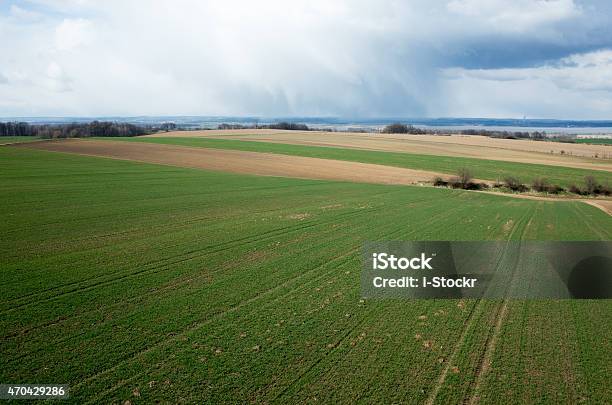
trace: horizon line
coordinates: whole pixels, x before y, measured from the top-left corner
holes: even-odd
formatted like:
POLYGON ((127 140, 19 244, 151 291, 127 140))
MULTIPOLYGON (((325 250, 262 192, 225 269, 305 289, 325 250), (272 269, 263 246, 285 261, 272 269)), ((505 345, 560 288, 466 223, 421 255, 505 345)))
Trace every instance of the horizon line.
POLYGON ((13 119, 43 119, 47 118, 58 119, 68 119, 72 118, 85 119, 108 118, 200 118, 221 119, 228 118, 251 119, 316 119, 339 120, 353 120, 366 121, 383 120, 387 121, 394 120, 402 121, 413 120, 502 120, 525 121, 553 121, 566 122, 570 121, 579 122, 612 122, 612 117, 608 119, 591 119, 569 118, 542 118, 538 117, 532 118, 523 117, 519 118, 506 116, 502 117, 455 116, 438 116, 434 117, 420 116, 374 116, 370 117, 348 116, 297 115, 205 115, 174 114, 166 115, 154 115, 150 114, 130 115, 125 115, 104 114, 100 115, 14 115, 0 116, 0 120, 13 119))

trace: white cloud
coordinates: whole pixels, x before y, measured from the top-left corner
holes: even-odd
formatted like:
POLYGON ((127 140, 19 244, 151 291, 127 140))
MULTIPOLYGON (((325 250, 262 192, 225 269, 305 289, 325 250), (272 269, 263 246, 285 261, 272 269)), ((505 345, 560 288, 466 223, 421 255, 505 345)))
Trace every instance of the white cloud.
POLYGON ((443 74, 452 110, 452 115, 483 116, 504 116, 519 117, 525 115, 545 117, 550 115, 550 111, 554 111, 556 115, 568 118, 590 118, 594 119, 608 117, 612 106, 612 50, 599 51, 572 55, 550 64, 533 68, 493 69, 444 69, 443 74))
POLYGON ((63 68, 56 62, 51 62, 47 67, 46 72, 46 76, 44 82, 44 84, 49 90, 57 92, 62 92, 71 91, 72 89, 70 85, 71 79, 66 74, 63 68))
POLYGON ((539 28, 544 24, 554 23, 575 17, 581 14, 581 8, 572 0, 515 0, 511 1, 503 0, 453 0, 448 5, 448 10, 453 13, 478 19, 479 22, 497 26, 501 29, 520 30, 539 28))
MULTIPOLYGON (((486 61, 480 43, 503 56, 504 47, 496 45, 499 40, 539 44, 542 50, 581 42, 583 36, 572 37, 581 27, 564 28, 563 24, 576 23, 586 12, 571 0, 531 1, 472 0, 438 1, 417 0, 408 2, 356 0, 333 1, 265 1, 127 0, 28 0, 5 16, 0 14, 0 52, 7 57, 0 62, 0 72, 8 83, 0 87, 0 98, 14 101, 0 104, 0 115, 77 115, 206 114, 399 116, 452 115, 465 110, 476 116, 514 110, 504 100, 513 99, 512 83, 538 83, 537 90, 564 91, 576 99, 587 93, 605 106, 611 97, 603 91, 609 78, 602 55, 574 56, 537 68, 464 69, 460 65, 440 71, 439 66, 454 66, 455 60, 486 61), (467 96, 459 94, 467 83, 494 88, 498 93, 484 104, 473 99, 473 108, 463 104, 467 96)), ((539 92, 528 97, 545 116, 557 115, 557 110, 540 110, 542 96, 539 92)), ((530 106, 522 101, 516 105, 516 110, 530 110, 530 106)), ((577 115, 603 114, 601 107, 577 115)), ((534 93, 527 85, 522 91, 534 93)))
POLYGON ((92 23, 85 19, 79 18, 77 19, 65 19, 59 24, 55 30, 55 44, 57 49, 61 51, 70 50, 79 46, 84 45, 91 44, 93 37, 92 28, 92 23))
POLYGON ((600 50, 600 51, 571 55, 561 59, 555 63, 532 68, 479 69, 469 69, 453 68, 444 70, 444 74, 447 79, 454 80, 470 79, 490 81, 527 81, 532 80, 547 81, 561 88, 572 90, 581 90, 602 92, 612 92, 612 50, 600 50))
POLYGON ((13 17, 22 21, 33 21, 40 20, 43 16, 39 13, 28 10, 13 4, 10 8, 10 15, 13 17))

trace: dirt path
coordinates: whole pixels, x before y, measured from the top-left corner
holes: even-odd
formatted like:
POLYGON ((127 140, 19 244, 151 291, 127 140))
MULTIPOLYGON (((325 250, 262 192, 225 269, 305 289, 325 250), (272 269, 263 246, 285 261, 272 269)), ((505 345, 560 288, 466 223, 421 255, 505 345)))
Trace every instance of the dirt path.
MULTIPOLYGON (((77 154, 183 167, 205 169, 244 174, 323 180, 345 181, 380 184, 409 185, 429 183, 437 176, 448 179, 449 175, 434 172, 363 163, 255 152, 215 149, 197 148, 150 143, 69 139, 70 140, 48 141, 16 144, 9 147, 16 147, 77 154)), ((495 192, 479 191, 477 192, 516 198, 549 201, 582 201, 598 208, 612 216, 612 200, 563 198, 546 197, 521 194, 510 194, 495 192)))
POLYGON ((310 131, 288 131, 259 129, 257 130, 225 130, 179 131, 149 135, 153 137, 196 137, 268 142, 274 143, 345 148, 444 156, 465 157, 525 163, 540 164, 598 170, 612 171, 612 147, 601 145, 578 144, 524 140, 499 139, 480 136, 454 135, 450 136, 355 133, 341 133, 310 131))

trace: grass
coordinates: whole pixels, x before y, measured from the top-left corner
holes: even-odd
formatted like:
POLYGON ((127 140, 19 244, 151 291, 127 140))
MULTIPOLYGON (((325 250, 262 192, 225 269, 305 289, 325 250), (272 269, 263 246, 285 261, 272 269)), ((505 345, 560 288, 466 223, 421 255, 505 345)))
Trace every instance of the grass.
POLYGON ((579 138, 575 140, 576 143, 593 144, 608 145, 612 145, 612 138, 579 138))
MULTIPOLYGON (((359 184, 236 175, 5 147, 0 149, 0 185, 3 197, 0 253, 2 258, 0 380, 6 383, 70 383, 72 403, 168 402, 210 403, 233 402, 390 402, 420 403, 430 396, 450 354, 457 348, 458 373, 450 372, 440 388, 436 403, 469 397, 499 304, 494 301, 418 300, 361 301, 360 296, 360 250, 364 240, 504 240, 508 239, 609 240, 612 235, 612 219, 596 208, 577 202, 532 201, 443 189, 359 184)), ((608 382, 611 351, 608 336, 610 302, 541 302, 531 305, 511 304, 490 369, 480 390, 490 402, 515 403, 527 399, 550 403, 588 401, 606 403, 612 399, 608 382)))
POLYGON ((35 141, 41 139, 37 136, 2 136, 4 137, 0 137, 0 145, 3 144, 18 143, 35 141))
POLYGON ((294 145, 248 141, 217 139, 166 137, 155 138, 151 137, 136 137, 132 138, 110 138, 116 140, 136 142, 145 142, 186 146, 274 153, 280 154, 352 161, 432 171, 455 175, 460 168, 468 167, 475 177, 486 180, 501 180, 505 177, 511 175, 518 178, 524 183, 529 183, 538 177, 545 177, 552 183, 565 187, 574 183, 581 184, 585 176, 592 175, 603 184, 612 183, 612 172, 571 168, 558 166, 531 164, 469 158, 412 154, 395 152, 375 151, 329 147, 294 145))

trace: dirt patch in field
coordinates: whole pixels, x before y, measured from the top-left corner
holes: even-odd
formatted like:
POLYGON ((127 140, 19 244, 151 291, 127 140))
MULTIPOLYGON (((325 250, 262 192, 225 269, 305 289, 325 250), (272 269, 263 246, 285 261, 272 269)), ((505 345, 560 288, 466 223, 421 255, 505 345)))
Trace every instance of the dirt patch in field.
POLYGON ((14 146, 51 151, 74 153, 78 154, 184 167, 207 169, 236 173, 309 179, 332 180, 385 184, 407 185, 423 182, 430 182, 434 176, 449 177, 439 173, 371 164, 265 153, 187 147, 157 144, 71 139, 70 140, 52 141, 16 145, 14 146))
POLYGON ((314 146, 321 146, 433 155, 477 158, 525 163, 530 163, 598 170, 612 171, 612 148, 604 145, 574 144, 525 140, 498 139, 480 136, 471 136, 455 135, 449 136, 346 133, 337 133, 313 131, 290 131, 258 129, 259 130, 225 130, 179 131, 150 135, 154 137, 198 137, 228 139, 314 146))

